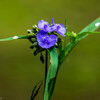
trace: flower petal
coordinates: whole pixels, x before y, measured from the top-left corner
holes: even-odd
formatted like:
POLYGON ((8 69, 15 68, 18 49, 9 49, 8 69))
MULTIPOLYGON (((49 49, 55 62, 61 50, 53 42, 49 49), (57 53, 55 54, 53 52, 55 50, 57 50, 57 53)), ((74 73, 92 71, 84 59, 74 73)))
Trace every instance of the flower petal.
POLYGON ((49 33, 42 31, 44 30, 40 30, 39 33, 38 31, 36 37, 38 42, 44 41, 44 37, 49 35, 47 34, 49 33))
POLYGON ((48 32, 52 32, 53 31, 51 27, 49 25, 45 25, 43 31, 48 32))
POLYGON ((38 28, 40 29, 44 29, 44 26, 47 25, 48 26, 49 25, 48 22, 44 21, 45 20, 40 20, 38 23, 38 28))
POLYGON ((53 46, 54 46, 57 41, 57 36, 53 34, 49 36, 48 33, 41 30, 37 33, 36 37, 38 42, 38 45, 43 48, 47 49, 53 46))
POLYGON ((54 19, 52 17, 52 23, 54 26, 55 22, 54 24, 54 19))
POLYGON ((45 49, 48 49, 49 47, 47 43, 42 41, 40 43, 39 41, 39 46, 45 49))
POLYGON ((57 33, 58 33, 62 36, 66 36, 64 34, 66 33, 66 29, 63 24, 58 24, 57 29, 56 28, 57 33))
POLYGON ((49 43, 49 47, 50 47, 54 46, 57 41, 57 36, 53 34, 51 34, 48 39, 49 43))

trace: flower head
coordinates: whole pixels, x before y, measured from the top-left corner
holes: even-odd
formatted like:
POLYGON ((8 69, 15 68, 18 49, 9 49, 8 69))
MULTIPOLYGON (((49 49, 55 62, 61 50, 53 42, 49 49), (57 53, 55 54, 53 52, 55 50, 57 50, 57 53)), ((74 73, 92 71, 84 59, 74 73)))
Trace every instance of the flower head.
POLYGON ((53 28, 56 32, 62 36, 66 36, 64 34, 66 33, 66 29, 63 24, 56 24, 54 23, 54 19, 52 17, 52 26, 50 27, 54 27, 53 28))
POLYGON ((42 31, 44 30, 40 30, 37 34, 36 36, 38 43, 39 46, 43 48, 47 49, 53 46, 54 46, 57 41, 57 36, 53 34, 49 35, 47 34, 49 33, 42 31))
POLYGON ((66 30, 63 24, 57 24, 56 27, 55 31, 61 35, 62 36, 66 36, 64 35, 66 32, 66 30))
POLYGON ((49 26, 48 22, 44 21, 45 20, 40 20, 38 23, 38 28, 46 32, 53 32, 54 31, 52 27, 49 26))
POLYGON ((50 27, 49 23, 44 20, 41 20, 38 22, 38 26, 36 26, 40 29, 37 33, 36 36, 38 44, 40 47, 47 49, 53 46, 54 46, 57 41, 57 37, 54 33, 54 31, 55 31, 62 36, 65 36, 66 30, 64 26, 65 25, 59 24, 55 24, 53 18, 52 19, 52 24, 50 27), (48 35, 48 33, 49 31, 51 35, 48 35))

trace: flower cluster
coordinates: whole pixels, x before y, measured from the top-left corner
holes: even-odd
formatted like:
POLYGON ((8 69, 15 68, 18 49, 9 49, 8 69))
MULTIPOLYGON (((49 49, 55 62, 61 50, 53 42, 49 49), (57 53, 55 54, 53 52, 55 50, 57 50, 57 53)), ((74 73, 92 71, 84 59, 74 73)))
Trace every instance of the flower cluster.
POLYGON ((32 30, 28 30, 29 36, 30 34, 29 40, 32 44, 33 45, 29 48, 33 49, 35 46, 36 50, 34 51, 34 55, 38 55, 36 54, 40 53, 46 49, 48 49, 54 46, 57 47, 58 47, 61 42, 61 38, 58 38, 57 36, 58 34, 62 36, 65 36, 66 30, 64 26, 65 25, 59 24, 55 24, 53 19, 52 18, 52 23, 50 26, 49 23, 43 20, 40 20, 38 23, 38 25, 34 25, 32 30))
POLYGON ((53 18, 52 20, 52 24, 50 27, 49 23, 43 20, 41 20, 38 22, 38 26, 36 26, 40 29, 38 33, 37 31, 36 39, 37 37, 38 44, 39 46, 45 49, 49 49, 50 47, 54 46, 58 39, 57 40, 57 36, 52 32, 56 32, 62 36, 65 36, 66 30, 64 26, 65 25, 59 24, 55 24, 53 18), (49 35, 48 33, 49 31, 49 35))

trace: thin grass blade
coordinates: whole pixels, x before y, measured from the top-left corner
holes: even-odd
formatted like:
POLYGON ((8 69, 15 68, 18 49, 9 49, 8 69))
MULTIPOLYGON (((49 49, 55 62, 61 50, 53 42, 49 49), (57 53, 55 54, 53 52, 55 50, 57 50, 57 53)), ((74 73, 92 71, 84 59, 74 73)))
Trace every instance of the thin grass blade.
POLYGON ((92 32, 96 30, 100 27, 100 17, 98 18, 90 24, 80 31, 79 34, 82 34, 84 32, 92 32))
POLYGON ((67 39, 68 35, 67 33, 68 29, 67 24, 67 18, 65 18, 65 25, 66 31, 65 35, 67 36, 65 36, 64 47, 65 47, 67 43, 67 39))
POLYGON ((17 39, 28 39, 29 36, 15 36, 11 37, 2 39, 0 39, 0 41, 7 41, 17 39))
POLYGON ((100 34, 100 32, 84 32, 81 34, 77 34, 76 40, 78 40, 78 41, 84 38, 89 35, 96 34, 100 34))

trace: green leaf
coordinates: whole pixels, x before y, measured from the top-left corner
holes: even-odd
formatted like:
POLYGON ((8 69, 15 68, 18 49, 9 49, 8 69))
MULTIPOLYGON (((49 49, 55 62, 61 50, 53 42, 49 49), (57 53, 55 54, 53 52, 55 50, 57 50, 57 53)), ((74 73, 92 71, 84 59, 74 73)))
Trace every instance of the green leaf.
POLYGON ((51 63, 49 71, 50 70, 51 71, 50 74, 50 79, 54 78, 56 74, 57 70, 58 62, 58 57, 57 52, 55 48, 51 48, 53 49, 50 49, 50 63, 51 63))
POLYGON ((99 28, 100 26, 100 17, 98 18, 90 24, 84 28, 84 29, 79 32, 79 34, 82 34, 84 32, 92 32, 99 28))
POLYGON ((86 27, 80 32, 79 31, 79 35, 78 33, 76 39, 74 42, 69 42, 68 45, 64 48, 66 49, 62 51, 59 56, 59 64, 61 65, 62 64, 66 57, 69 53, 76 45, 79 41, 85 37, 90 34, 99 34, 100 32, 92 32, 94 31, 100 27, 100 17, 98 18, 86 27))
POLYGON ((84 32, 80 34, 77 34, 76 40, 78 40, 78 41, 84 38, 89 35, 94 34, 100 34, 100 32, 84 32))
POLYGON ((32 100, 34 100, 40 89, 43 83, 43 81, 41 81, 37 83, 34 88, 32 92, 31 99, 32 100))
POLYGON ((44 96, 44 100, 50 100, 50 98, 48 98, 49 96, 48 92, 50 87, 49 84, 50 82, 56 75, 58 67, 58 59, 57 52, 55 48, 51 48, 53 49, 50 49, 50 62, 51 64, 48 70, 46 82, 44 96))
MULTIPOLYGON (((62 51, 60 56, 58 58, 58 65, 56 75, 55 77, 51 79, 48 86, 50 87, 48 87, 48 91, 49 91, 47 95, 48 95, 47 98, 48 96, 47 100, 51 100, 50 99, 53 93, 55 86, 57 77, 59 70, 60 67, 62 63, 65 59, 65 52, 66 54, 65 50, 68 49, 67 52, 70 52, 70 49, 67 48, 70 48, 72 45, 70 42, 66 49, 62 51)), ((46 100, 45 98, 44 100, 46 100)))
POLYGON ((2 39, 0 39, 0 41, 7 41, 17 39, 26 39, 30 36, 15 36, 11 37, 2 39))
POLYGON ((93 22, 84 29, 78 34, 79 36, 78 35, 78 40, 74 42, 69 42, 65 48, 63 48, 65 49, 61 51, 59 56, 58 59, 58 68, 56 69, 58 69, 56 74, 56 78, 55 76, 54 78, 50 80, 49 85, 49 94, 48 99, 43 99, 45 100, 49 100, 53 92, 56 81, 57 75, 59 71, 60 67, 70 52, 76 45, 80 40, 80 38, 83 39, 80 37, 85 36, 87 36, 89 34, 99 34, 99 32, 92 32, 94 31, 100 27, 100 26, 97 25, 100 25, 96 23, 100 22, 100 18, 99 18, 93 22), (91 32, 88 32, 89 31, 91 32), (80 34, 82 35, 79 35, 80 34))
POLYGON ((59 53, 63 50, 62 43, 60 43, 58 47, 59 53))
POLYGON ((76 45, 79 41, 85 37, 90 34, 99 34, 100 32, 92 32, 94 31, 100 27, 100 17, 98 18, 86 27, 80 32, 79 31, 79 35, 78 33, 76 39, 74 42, 69 42, 68 45, 64 48, 66 49, 62 51, 59 56, 59 64, 61 65, 62 64, 66 57, 69 53, 76 45))
POLYGON ((100 26, 100 17, 98 18, 86 27, 80 32, 79 33, 77 36, 77 41, 79 41, 87 36, 87 35, 92 34, 98 34, 96 33, 89 33, 92 32, 99 28, 100 26))

